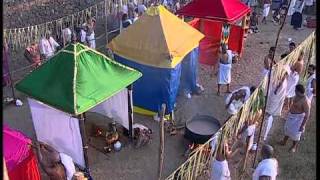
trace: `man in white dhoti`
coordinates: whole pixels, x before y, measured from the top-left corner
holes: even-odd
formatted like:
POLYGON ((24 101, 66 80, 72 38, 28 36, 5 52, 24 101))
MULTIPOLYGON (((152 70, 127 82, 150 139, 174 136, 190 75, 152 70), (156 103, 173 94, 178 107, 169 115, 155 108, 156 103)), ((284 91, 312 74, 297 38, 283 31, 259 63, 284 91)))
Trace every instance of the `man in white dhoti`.
POLYGON ((263 72, 263 76, 264 78, 267 74, 268 76, 269 71, 271 67, 271 66, 275 64, 275 63, 274 59, 272 62, 272 59, 274 55, 275 51, 275 47, 270 47, 268 55, 264 58, 264 65, 263 72))
POLYGON ((315 72, 316 66, 312 64, 310 64, 308 68, 308 77, 306 87, 306 94, 309 101, 310 106, 311 106, 312 100, 315 95, 316 97, 316 77, 315 72))
POLYGON ((46 32, 48 33, 40 40, 39 46, 40 54, 46 58, 47 59, 51 57, 55 54, 57 48, 61 46, 51 37, 50 32, 46 32))
POLYGON ((264 178, 268 179, 269 180, 276 180, 276 178, 278 174, 278 161, 274 158, 273 157, 274 151, 272 146, 268 145, 263 145, 261 152, 261 155, 263 159, 258 165, 256 169, 254 171, 252 178, 252 180, 260 180, 264 178))
POLYGON ((87 26, 86 29, 87 27, 86 32, 86 39, 89 47, 93 49, 95 49, 96 48, 95 35, 94 31, 95 27, 95 19, 91 18, 88 18, 86 26, 87 26))
POLYGON ((232 60, 233 56, 232 51, 227 49, 226 45, 222 44, 224 45, 221 45, 220 53, 219 62, 218 79, 217 77, 218 85, 218 90, 217 94, 220 95, 220 89, 221 85, 226 85, 227 87, 227 93, 230 93, 231 72, 232 64, 232 60))
POLYGON ((225 104, 226 102, 226 108, 229 114, 233 115, 237 113, 239 113, 238 112, 246 101, 248 100, 250 96, 256 88, 256 87, 253 86, 249 88, 248 86, 244 86, 240 88, 236 90, 235 90, 226 97, 226 99, 225 104))
POLYGON ((230 172, 228 165, 228 161, 227 160, 231 158, 233 155, 233 154, 228 145, 226 141, 224 141, 217 149, 216 157, 215 158, 212 163, 211 168, 211 176, 210 180, 229 180, 231 179, 230 172))
POLYGON ((295 88, 298 83, 300 78, 300 74, 303 72, 304 62, 303 57, 304 53, 305 52, 301 51, 297 61, 296 61, 290 69, 291 70, 289 74, 288 80, 287 91, 287 110, 291 106, 293 97, 295 96, 295 88))
POLYGON ((304 131, 306 123, 309 117, 310 111, 310 107, 308 99, 305 95, 305 90, 303 86, 304 85, 298 84, 296 87, 296 95, 293 100, 293 103, 290 108, 290 111, 287 118, 286 123, 285 121, 284 132, 285 136, 281 143, 281 145, 285 145, 289 138, 294 141, 293 142, 293 143, 290 149, 289 148, 290 152, 295 152, 299 141, 301 136, 304 131))
POLYGON ((272 78, 270 84, 269 89, 269 93, 266 108, 266 121, 265 125, 266 125, 264 134, 263 139, 265 142, 267 139, 267 137, 270 130, 272 126, 273 120, 273 116, 280 116, 281 114, 284 103, 285 98, 287 94, 287 81, 288 75, 290 71, 290 67, 286 65, 283 67, 285 71, 280 80, 275 76, 274 71, 272 72, 271 77, 272 78))
POLYGON ((263 16, 262 23, 266 24, 267 23, 266 19, 268 16, 270 10, 271 4, 271 0, 264 0, 263 9, 263 16))

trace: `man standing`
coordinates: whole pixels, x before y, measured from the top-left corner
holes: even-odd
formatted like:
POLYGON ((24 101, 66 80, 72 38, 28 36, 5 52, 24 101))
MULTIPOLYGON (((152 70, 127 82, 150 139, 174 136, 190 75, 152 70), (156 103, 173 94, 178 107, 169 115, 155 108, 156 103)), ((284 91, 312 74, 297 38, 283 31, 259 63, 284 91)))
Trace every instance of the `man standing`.
POLYGON ((230 93, 231 72, 232 65, 232 60, 233 54, 232 56, 232 51, 227 49, 226 45, 223 44, 222 46, 221 44, 220 55, 219 59, 220 58, 218 74, 218 79, 217 77, 218 83, 218 90, 217 94, 220 95, 220 86, 222 85, 226 85, 227 87, 227 93, 230 93))
POLYGON ((297 61, 296 61, 290 69, 291 69, 291 71, 288 78, 287 95, 288 110, 290 106, 291 106, 293 97, 295 96, 295 88, 299 81, 300 75, 302 73, 304 65, 304 62, 303 57, 304 53, 305 52, 301 51, 297 61))
POLYGON ((25 53, 26 58, 32 63, 32 67, 35 68, 39 67, 41 64, 41 60, 39 48, 38 44, 34 42, 30 46, 26 48, 25 53))
POLYGON ((273 157, 274 151, 272 146, 268 145, 263 145, 262 149, 261 150, 261 155, 263 160, 259 163, 257 167, 254 171, 252 178, 252 180, 258 180, 265 179, 272 180, 276 180, 276 179, 278 172, 278 161, 274 158, 273 157))
POLYGON ((293 140, 293 143, 290 149, 290 152, 296 152, 297 145, 300 140, 301 135, 304 131, 306 123, 309 117, 310 111, 310 107, 308 99, 305 95, 305 90, 303 86, 304 85, 298 84, 296 87, 296 96, 294 97, 292 106, 290 107, 290 111, 287 118, 286 123, 285 121, 284 132, 285 136, 281 143, 281 145, 285 145, 287 141, 289 138, 293 140))
POLYGON ((57 48, 61 46, 52 38, 50 34, 52 33, 48 32, 47 33, 44 38, 41 39, 39 45, 40 52, 41 54, 42 55, 47 59, 51 57, 55 54, 57 48))
POLYGON ((309 101, 311 107, 312 100, 315 95, 316 97, 316 77, 315 72, 316 66, 312 64, 310 64, 308 68, 308 76, 306 88, 306 94, 309 101))
POLYGON ((268 55, 264 58, 264 62, 263 77, 265 77, 269 73, 271 66, 275 64, 275 63, 274 59, 272 62, 272 59, 274 55, 275 51, 275 47, 270 47, 268 55))
POLYGON ((266 108, 266 126, 263 138, 264 141, 268 140, 267 139, 268 134, 272 126, 273 120, 273 116, 281 116, 281 114, 284 103, 285 98, 287 94, 287 81, 288 75, 290 71, 290 67, 286 65, 283 66, 285 67, 283 67, 285 71, 281 78, 279 80, 276 76, 273 71, 271 75, 271 78, 268 97, 266 108))
POLYGON ((264 0, 263 11, 263 16, 262 23, 267 24, 266 17, 267 19, 270 10, 271 4, 271 0, 264 0))

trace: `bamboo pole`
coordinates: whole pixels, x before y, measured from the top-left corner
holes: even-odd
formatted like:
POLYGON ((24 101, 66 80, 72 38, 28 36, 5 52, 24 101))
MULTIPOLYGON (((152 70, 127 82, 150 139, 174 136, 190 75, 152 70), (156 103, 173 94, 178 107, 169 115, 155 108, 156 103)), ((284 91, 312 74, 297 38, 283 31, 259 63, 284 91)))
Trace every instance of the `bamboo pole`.
POLYGON ((160 118, 160 140, 159 157, 159 169, 158 180, 160 180, 162 176, 163 167, 164 155, 164 118, 165 114, 166 106, 165 104, 162 104, 160 114, 159 112, 160 118))
POLYGON ((107 4, 109 2, 106 0, 104 1, 105 5, 104 3, 105 7, 104 8, 105 22, 105 26, 106 40, 106 44, 108 44, 108 19, 107 12, 107 8, 109 8, 107 4))
POLYGON ((130 140, 133 140, 134 135, 133 128, 133 108, 132 93, 132 88, 133 90, 132 84, 127 87, 128 91, 128 108, 129 124, 129 136, 130 140))
MULTIPOLYGON (((256 150, 254 159, 253 163, 253 167, 254 169, 255 165, 257 158, 258 151, 261 137, 261 134, 265 118, 266 108, 268 102, 269 90, 271 78, 272 68, 273 70, 273 64, 272 64, 274 60, 275 55, 276 54, 274 53, 272 57, 270 70, 269 71, 268 77, 267 88, 265 104, 263 109, 263 113, 262 120, 259 131, 258 139, 257 144, 257 150, 256 150)), ((279 37, 285 23, 287 17, 288 9, 286 9, 286 13, 284 20, 281 25, 277 33, 275 45, 275 53, 276 51, 276 49, 278 45, 279 37)), ((289 5, 291 2, 291 0, 289 0, 289 5)))

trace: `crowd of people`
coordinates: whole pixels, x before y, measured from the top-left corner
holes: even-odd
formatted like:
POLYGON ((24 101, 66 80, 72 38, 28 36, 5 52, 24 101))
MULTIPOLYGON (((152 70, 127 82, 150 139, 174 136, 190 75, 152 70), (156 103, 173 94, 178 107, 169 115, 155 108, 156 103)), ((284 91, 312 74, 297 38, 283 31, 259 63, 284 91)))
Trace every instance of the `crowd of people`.
MULTIPOLYGON (((268 76, 272 77, 270 82, 268 98, 266 106, 265 123, 263 129, 263 145, 261 155, 263 159, 258 165, 253 174, 253 179, 258 179, 263 177, 271 179, 275 179, 278 173, 278 165, 277 161, 273 156, 274 151, 272 146, 268 145, 267 141, 272 127, 274 117, 283 117, 287 120, 284 125, 284 139, 278 144, 285 145, 290 138, 293 142, 289 150, 292 154, 297 151, 298 144, 305 130, 306 124, 309 118, 312 100, 316 93, 316 79, 315 72, 316 66, 310 63, 307 68, 308 76, 306 86, 298 83, 305 70, 304 55, 304 51, 301 50, 294 64, 290 66, 285 64, 282 68, 284 72, 282 76, 274 76, 275 71, 273 69, 270 74, 270 68, 278 63, 274 60, 275 47, 270 47, 269 51, 264 59, 262 77, 268 76)), ((262 113, 260 109, 254 116, 250 116, 244 124, 237 137, 240 141, 236 140, 224 140, 222 144, 218 149, 216 157, 212 163, 212 172, 211 179, 216 180, 231 179, 228 164, 228 160, 232 160, 239 151, 243 154, 255 149, 253 145, 255 132, 257 123, 262 117, 262 113), (231 147, 232 142, 234 143, 231 147)), ((221 45, 220 60, 218 74, 218 94, 220 94, 220 85, 224 84, 227 85, 226 108, 230 116, 236 114, 247 100, 255 89, 255 87, 244 86, 231 92, 229 87, 231 80, 231 68, 233 53, 227 49, 225 45, 221 45)), ((281 60, 289 54, 295 50, 296 45, 292 40, 289 44, 289 50, 281 55, 281 60)), ((211 146, 213 149, 217 147, 217 141, 212 140, 211 146)))

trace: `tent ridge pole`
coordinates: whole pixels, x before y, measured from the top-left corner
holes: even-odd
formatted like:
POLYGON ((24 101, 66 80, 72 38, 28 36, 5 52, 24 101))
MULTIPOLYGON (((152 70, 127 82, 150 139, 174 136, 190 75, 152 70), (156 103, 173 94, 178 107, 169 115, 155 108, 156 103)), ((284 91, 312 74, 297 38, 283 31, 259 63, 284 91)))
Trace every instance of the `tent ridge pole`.
POLYGON ((131 83, 128 87, 127 85, 128 99, 128 109, 129 125, 129 138, 132 142, 134 136, 133 129, 133 105, 132 96, 133 86, 131 83))

